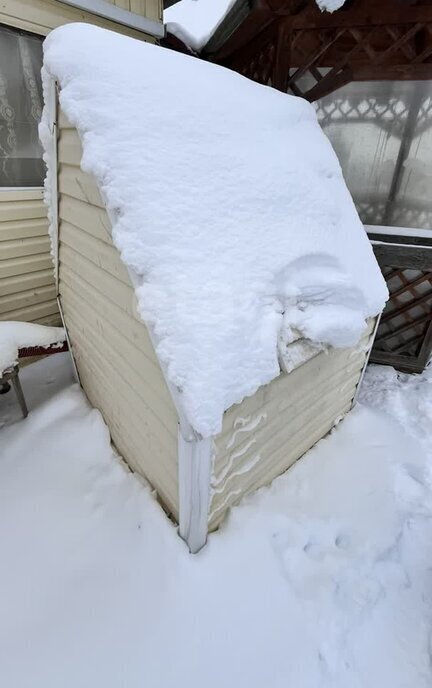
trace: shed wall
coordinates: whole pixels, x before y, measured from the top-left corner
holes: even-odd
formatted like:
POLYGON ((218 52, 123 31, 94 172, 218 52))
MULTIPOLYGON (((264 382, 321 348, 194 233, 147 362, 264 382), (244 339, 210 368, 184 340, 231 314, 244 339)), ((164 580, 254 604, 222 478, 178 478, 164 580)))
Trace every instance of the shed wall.
POLYGON ((53 265, 48 234, 47 211, 43 201, 42 189, 28 189, 0 189, 0 320, 18 320, 53 325, 60 324, 53 273, 53 265))
POLYGON ((225 413, 222 432, 216 439, 209 516, 209 529, 214 530, 220 523, 229 507, 238 503, 244 495, 270 482, 285 471, 331 429, 337 420, 350 409, 365 360, 373 326, 371 322, 365 335, 356 349, 332 350, 328 353, 322 352, 288 374, 283 373, 269 384, 259 389, 256 394, 233 406, 225 413))
POLYGON ((110 222, 95 182, 89 175, 80 170, 81 144, 76 130, 61 116, 59 120, 58 160, 59 166, 59 289, 62 308, 82 386, 92 404, 102 412, 116 447, 131 467, 149 480, 170 512, 178 519, 177 433, 178 417, 145 326, 137 315, 134 291, 127 271, 112 243, 110 222))

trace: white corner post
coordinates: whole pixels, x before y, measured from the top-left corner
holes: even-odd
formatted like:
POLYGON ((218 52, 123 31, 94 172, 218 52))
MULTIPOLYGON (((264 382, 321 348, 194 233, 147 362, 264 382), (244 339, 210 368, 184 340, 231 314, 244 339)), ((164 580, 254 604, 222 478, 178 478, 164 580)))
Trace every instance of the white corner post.
POLYGON ((181 424, 179 424, 178 439, 179 501, 179 534, 187 544, 191 553, 196 553, 206 544, 208 532, 208 517, 210 493, 210 484, 212 465, 213 438, 201 439, 197 437, 192 438, 189 433, 183 433, 181 424))
POLYGON ((49 150, 47 153, 49 160, 47 182, 49 186, 49 211, 50 231, 53 257, 57 304, 62 322, 66 335, 66 339, 74 371, 74 375, 76 382, 80 384, 80 379, 69 336, 68 330, 66 325, 61 302, 59 284, 59 218, 58 205, 59 203, 58 192, 58 86, 56 80, 51 76, 48 83, 45 106, 48 114, 47 116, 49 131, 49 150))

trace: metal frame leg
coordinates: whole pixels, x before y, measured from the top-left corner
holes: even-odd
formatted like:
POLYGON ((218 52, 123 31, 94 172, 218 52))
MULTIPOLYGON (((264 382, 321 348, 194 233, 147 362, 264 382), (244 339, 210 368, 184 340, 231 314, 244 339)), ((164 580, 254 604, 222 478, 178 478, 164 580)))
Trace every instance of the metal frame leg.
POLYGON ((11 380, 22 412, 24 418, 28 417, 28 411, 24 395, 19 378, 18 369, 17 367, 11 380))

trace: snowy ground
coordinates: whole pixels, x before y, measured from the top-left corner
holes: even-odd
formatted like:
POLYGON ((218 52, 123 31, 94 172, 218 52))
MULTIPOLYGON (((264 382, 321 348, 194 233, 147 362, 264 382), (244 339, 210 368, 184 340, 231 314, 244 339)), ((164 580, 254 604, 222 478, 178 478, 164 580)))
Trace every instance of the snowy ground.
POLYGON ((363 404, 289 472, 234 510, 224 527, 198 556, 190 556, 145 486, 120 466, 109 447, 108 433, 98 412, 89 408, 77 386, 72 386, 67 354, 56 355, 22 371, 22 382, 31 410, 28 420, 15 422, 20 417, 11 393, 0 398, 0 543, 0 686, 10 688, 264 688, 424 688, 432 682, 432 496, 430 462, 432 454, 432 370, 420 377, 398 377, 390 368, 371 368, 365 381, 363 404))

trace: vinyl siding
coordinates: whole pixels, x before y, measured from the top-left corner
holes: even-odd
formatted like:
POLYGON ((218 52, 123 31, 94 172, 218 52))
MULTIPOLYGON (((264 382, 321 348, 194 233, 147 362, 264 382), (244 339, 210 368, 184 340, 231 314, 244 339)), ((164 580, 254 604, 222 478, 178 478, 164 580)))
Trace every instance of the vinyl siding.
POLYGON ((46 207, 43 202, 43 189, 0 189, 0 320, 20 320, 45 324, 61 324, 57 305, 53 266, 50 250, 46 207))
MULTIPOLYGON (((89 23, 140 39, 154 41, 154 39, 141 32, 102 18, 90 13, 64 4, 58 0, 3 0, 0 4, 0 23, 41 35, 46 35, 53 29, 61 25, 72 22, 84 22, 89 23)), ((106 0, 107 3, 129 10, 134 13, 161 22, 162 15, 161 0, 106 0)))
POLYGON ((101 411, 109 428, 114 443, 131 468, 148 479, 167 509, 178 519, 177 414, 145 326, 136 313, 136 300, 128 273, 112 243, 110 222, 95 182, 85 173, 80 170, 81 145, 77 134, 61 114, 59 121, 58 161, 59 165, 59 291, 66 324, 82 385, 91 403, 101 411))
POLYGON ((270 482, 285 471, 331 429, 339 418, 349 410, 358 384, 373 326, 372 321, 364 337, 356 349, 338 350, 318 354, 289 374, 283 373, 268 385, 261 387, 255 395, 232 407, 225 413, 222 433, 215 439, 215 453, 209 514, 209 529, 214 530, 220 523, 229 507, 238 503, 244 495, 270 482))

